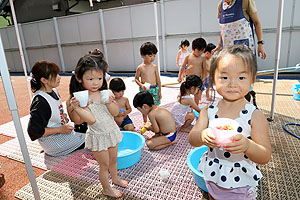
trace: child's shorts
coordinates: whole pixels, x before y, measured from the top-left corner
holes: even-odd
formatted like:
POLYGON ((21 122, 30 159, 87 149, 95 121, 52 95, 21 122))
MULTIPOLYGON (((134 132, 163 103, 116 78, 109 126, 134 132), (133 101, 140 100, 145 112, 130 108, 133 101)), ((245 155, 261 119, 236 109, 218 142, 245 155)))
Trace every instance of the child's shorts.
POLYGON ((177 131, 173 132, 171 132, 169 133, 163 134, 163 136, 167 137, 170 141, 171 142, 172 142, 176 139, 177 131))
MULTIPOLYGON (((159 95, 159 86, 157 85, 151 85, 149 90, 146 90, 153 96, 154 100, 154 104, 156 105, 160 105, 160 101, 159 97, 158 93, 159 95)), ((144 91, 140 86, 140 89, 139 87, 140 91, 144 91)))
POLYGON ((133 123, 131 119, 130 119, 128 115, 124 118, 124 119, 121 125, 119 126, 124 129, 125 129, 125 127, 129 125, 133 125, 133 123))
POLYGON ((209 77, 205 77, 207 78, 204 78, 202 88, 201 86, 201 91, 205 91, 205 89, 209 87, 209 77))
POLYGON ((215 200, 225 200, 223 199, 230 200, 235 200, 239 199, 248 200, 255 200, 257 195, 256 191, 256 187, 247 186, 238 188, 228 189, 220 187, 214 183, 209 181, 207 181, 206 184, 208 192, 215 200))

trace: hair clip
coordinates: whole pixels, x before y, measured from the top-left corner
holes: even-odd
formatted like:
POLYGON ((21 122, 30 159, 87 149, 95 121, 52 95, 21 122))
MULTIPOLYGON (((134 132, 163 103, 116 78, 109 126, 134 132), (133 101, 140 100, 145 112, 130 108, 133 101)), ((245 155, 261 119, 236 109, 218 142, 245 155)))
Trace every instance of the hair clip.
POLYGON ((33 74, 31 72, 27 79, 27 81, 30 81, 36 84, 37 84, 36 80, 33 74))

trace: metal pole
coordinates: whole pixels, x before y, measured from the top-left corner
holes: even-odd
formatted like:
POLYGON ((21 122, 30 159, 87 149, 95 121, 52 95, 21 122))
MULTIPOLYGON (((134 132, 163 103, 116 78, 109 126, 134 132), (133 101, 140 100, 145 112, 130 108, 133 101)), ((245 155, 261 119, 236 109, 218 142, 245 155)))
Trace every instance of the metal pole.
POLYGON ((58 26, 57 19, 56 17, 53 17, 53 20, 55 31, 57 41, 57 45, 59 53, 60 60, 62 69, 63 72, 67 71, 65 69, 65 65, 64 60, 63 53, 61 45, 60 35, 59 34, 59 30, 58 26))
POLYGON ((103 10, 101 9, 99 9, 100 24, 102 37, 103 45, 104 53, 106 62, 109 64, 108 61, 108 53, 106 39, 105 29, 104 20, 103 10))
POLYGON ((22 128, 15 98, 11 82, 9 74, 8 69, 7 63, 5 57, 4 50, 1 37, 0 38, 0 69, 3 85, 5 92, 7 100, 8 105, 11 112, 18 139, 25 164, 27 172, 30 182, 34 196, 35 200, 40 200, 39 190, 38 189, 37 184, 28 151, 26 144, 25 139, 22 128))
POLYGON ((157 4, 156 0, 154 0, 154 14, 155 20, 156 36, 156 40, 158 52, 157 57, 158 63, 157 61, 158 65, 158 69, 160 75, 160 52, 159 37, 158 22, 158 15, 157 8, 157 4))
POLYGON ((277 33, 276 40, 275 59, 274 73, 273 86, 272 98, 271 111, 271 116, 269 120, 270 121, 272 121, 274 118, 274 111, 276 94, 276 90, 278 75, 278 71, 280 58, 281 40, 282 30, 283 12, 284 4, 284 0, 279 0, 278 14, 277 25, 277 33))
POLYGON ((18 44, 18 46, 20 53, 21 60, 25 77, 27 87, 29 96, 31 101, 32 97, 31 90, 29 85, 27 72, 26 65, 24 57, 23 50, 22 46, 19 32, 18 25, 17 21, 14 7, 13 0, 9 0, 11 9, 11 11, 13 18, 15 30, 18 44))
POLYGON ((20 36, 21 42, 23 48, 24 56, 28 72, 29 71, 31 71, 29 59, 26 48, 26 45, 23 32, 22 27, 22 25, 20 24, 18 24, 20 36))
POLYGON ((166 46, 166 42, 165 38, 166 34, 165 27, 165 15, 164 4, 164 0, 160 0, 161 10, 161 25, 162 29, 161 27, 162 33, 162 41, 163 57, 163 64, 164 72, 168 71, 167 70, 167 61, 166 46))

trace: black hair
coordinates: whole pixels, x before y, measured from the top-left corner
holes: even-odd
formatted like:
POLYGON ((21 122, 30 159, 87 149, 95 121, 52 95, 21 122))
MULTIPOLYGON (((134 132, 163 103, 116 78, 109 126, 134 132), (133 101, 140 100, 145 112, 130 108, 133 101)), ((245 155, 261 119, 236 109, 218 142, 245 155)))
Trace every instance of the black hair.
POLYGON ((204 53, 207 52, 211 53, 212 50, 216 48, 216 47, 213 43, 209 43, 208 45, 207 43, 206 49, 205 47, 204 53))
POLYGON ((200 51, 205 49, 206 47, 206 41, 202 38, 197 38, 193 40, 192 43, 192 49, 194 50, 198 49, 200 51))
POLYGON ((192 74, 193 75, 190 75, 186 77, 186 81, 182 82, 180 88, 180 99, 181 101, 181 97, 185 95, 186 94, 186 90, 189 89, 194 86, 195 87, 199 87, 199 89, 201 88, 203 83, 200 77, 196 75, 192 74))
POLYGON ((252 90, 253 91, 249 91, 245 96, 245 99, 249 102, 251 102, 251 98, 252 96, 253 104, 253 105, 257 107, 256 100, 256 92, 252 90))
POLYGON ((41 82, 41 80, 39 79, 44 78, 48 80, 54 80, 59 73, 60 71, 59 67, 54 63, 53 62, 43 61, 39 61, 34 64, 31 71, 31 79, 30 83, 31 85, 31 89, 33 93, 40 89, 40 88, 45 85, 41 82))
POLYGON ((78 80, 82 80, 82 78, 85 72, 91 70, 98 70, 103 72, 103 82, 102 87, 98 90, 102 90, 107 89, 107 83, 105 79, 105 75, 107 67, 107 63, 99 56, 95 57, 92 55, 86 55, 82 57, 81 57, 78 62, 76 67, 74 73, 71 78, 69 87, 69 91, 72 97, 74 92, 85 90, 85 89, 82 85, 82 83, 78 82, 78 80))
POLYGON ((156 46, 154 46, 156 45, 150 42, 145 42, 147 43, 143 43, 140 48, 140 54, 144 56, 145 55, 150 55, 155 54, 153 55, 157 54, 158 51, 156 46))
POLYGON ((154 105, 154 100, 152 95, 147 91, 142 91, 138 93, 137 93, 134 98, 133 100, 133 104, 135 108, 139 108, 138 107, 142 108, 143 105, 146 104, 151 107, 154 105))
POLYGON ((110 81, 109 85, 109 89, 113 91, 118 92, 126 90, 126 87, 124 81, 120 78, 114 78, 110 81))
POLYGON ((190 44, 188 40, 186 39, 184 40, 182 40, 180 45, 179 48, 180 49, 184 46, 189 46, 190 44))

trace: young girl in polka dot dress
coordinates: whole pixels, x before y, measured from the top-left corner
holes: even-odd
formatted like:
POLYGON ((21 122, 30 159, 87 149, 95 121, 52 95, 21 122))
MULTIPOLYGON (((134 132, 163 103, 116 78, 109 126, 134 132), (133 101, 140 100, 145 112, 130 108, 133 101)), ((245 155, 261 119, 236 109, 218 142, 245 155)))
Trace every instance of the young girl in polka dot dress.
POLYGON ((251 85, 255 80, 257 69, 256 57, 248 47, 240 46, 232 46, 215 53, 211 62, 210 81, 211 85, 216 85, 216 91, 224 98, 218 102, 215 102, 201 110, 199 119, 189 134, 189 142, 194 146, 199 146, 204 145, 208 146, 208 151, 204 153, 200 161, 199 168, 203 173, 210 199, 256 199, 256 187, 262 175, 256 164, 265 164, 270 160, 271 154, 271 147, 268 132, 268 123, 263 113, 252 104, 249 103, 244 97, 248 92, 251 85), (239 134, 231 138, 233 142, 223 145, 221 149, 208 125, 214 118, 228 118, 233 119, 240 124, 236 130, 239 134))

